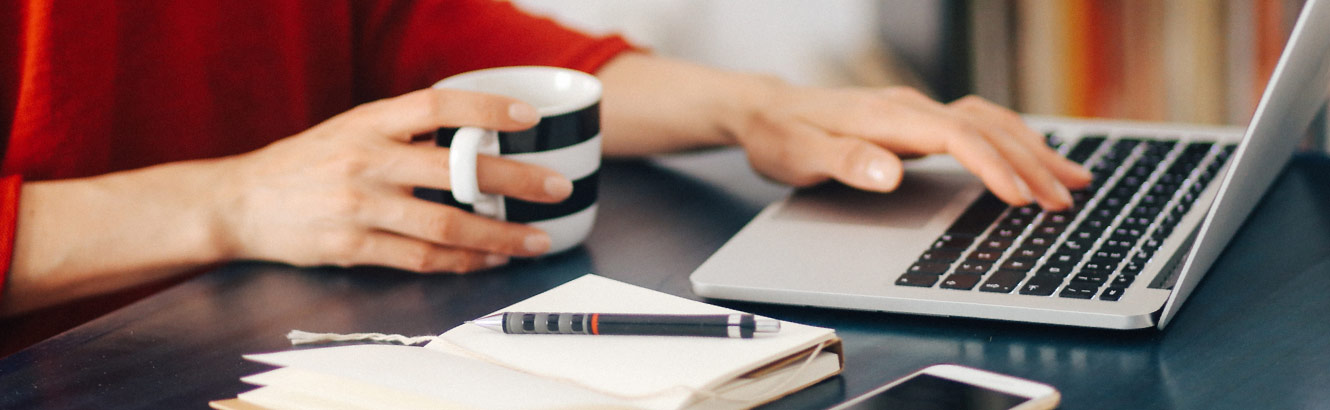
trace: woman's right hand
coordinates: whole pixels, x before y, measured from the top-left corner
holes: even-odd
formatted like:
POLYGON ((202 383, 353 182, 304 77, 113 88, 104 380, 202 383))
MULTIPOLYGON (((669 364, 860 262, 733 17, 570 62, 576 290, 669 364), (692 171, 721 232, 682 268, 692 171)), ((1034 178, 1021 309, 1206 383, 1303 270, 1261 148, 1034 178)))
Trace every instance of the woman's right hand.
MULTIPOLYGON (((540 119, 534 107, 506 97, 454 90, 425 89, 397 97, 364 104, 293 136, 229 160, 233 172, 219 213, 223 247, 231 258, 272 260, 299 265, 380 265, 418 272, 466 272, 502 265, 512 256, 539 256, 550 247, 550 238, 542 231, 525 225, 494 220, 412 196, 412 187, 449 189, 449 150, 429 144, 411 144, 412 137, 443 127, 473 126, 506 131, 527 129, 540 119)), ((559 202, 571 194, 572 182, 550 169, 483 155, 478 159, 477 172, 481 191, 538 202, 559 202)))

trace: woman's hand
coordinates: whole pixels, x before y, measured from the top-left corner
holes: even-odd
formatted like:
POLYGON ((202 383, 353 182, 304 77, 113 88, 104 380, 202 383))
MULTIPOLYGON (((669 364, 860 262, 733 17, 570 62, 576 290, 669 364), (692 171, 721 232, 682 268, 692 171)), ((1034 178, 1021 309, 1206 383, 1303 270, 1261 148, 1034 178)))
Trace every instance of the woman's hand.
POLYGON ((1036 202, 1048 209, 1063 209, 1072 203, 1067 187, 1078 188, 1090 183, 1090 173, 1047 148, 1041 135, 1028 128, 1017 114, 976 97, 967 97, 946 105, 936 102, 912 89, 901 87, 878 89, 854 88, 843 89, 796 87, 768 77, 720 70, 653 56, 629 53, 615 58, 597 74, 605 84, 604 111, 607 155, 630 156, 722 145, 742 145, 753 167, 767 177, 796 186, 806 186, 832 179, 869 191, 892 191, 902 178, 901 158, 940 153, 951 154, 998 196, 1014 206, 1036 202))
MULTIPOLYGON (((412 136, 444 127, 475 126, 507 131, 531 128, 540 118, 532 106, 504 97, 459 91, 427 89, 357 107, 301 133, 254 152, 234 158, 233 182, 224 188, 232 197, 225 205, 223 242, 234 258, 273 260, 300 265, 381 265, 419 272, 467 272, 505 264, 510 256, 538 256, 551 246, 546 232, 520 224, 497 221, 411 196, 413 187, 449 189, 448 150, 428 144, 411 144, 412 136)), ((514 161, 484 156, 478 159, 477 174, 482 191, 539 202, 558 202, 570 195, 572 183, 554 171, 514 161)))
POLYGON ((861 189, 876 191, 893 191, 898 185, 904 172, 900 158, 942 153, 952 154, 966 169, 978 176, 993 193, 1012 206, 1036 202, 1045 209, 1060 210, 1073 204, 1067 187, 1079 188, 1089 183, 1092 176, 1079 165, 1063 158, 1045 144, 1043 136, 1028 128, 1018 115, 974 95, 943 105, 910 88, 860 89, 801 88, 778 86, 732 135, 746 150, 753 168, 769 177, 796 186, 806 186, 833 179, 861 189))
MULTIPOLYGON (((411 144, 412 136, 447 126, 475 126, 515 131, 533 126, 539 120, 534 108, 514 100, 490 95, 429 89, 362 105, 299 134, 240 156, 177 162, 86 178, 25 183, 19 199, 20 219, 12 264, 0 303, 0 316, 156 281, 203 265, 238 259, 260 259, 303 265, 382 265, 420 272, 466 272, 502 264, 511 256, 534 256, 545 252, 551 242, 544 232, 519 224, 495 221, 411 196, 413 186, 448 189, 448 150, 428 144, 411 144)), ((477 162, 480 190, 540 202, 561 201, 572 192, 571 182, 549 169, 482 155, 477 162)))

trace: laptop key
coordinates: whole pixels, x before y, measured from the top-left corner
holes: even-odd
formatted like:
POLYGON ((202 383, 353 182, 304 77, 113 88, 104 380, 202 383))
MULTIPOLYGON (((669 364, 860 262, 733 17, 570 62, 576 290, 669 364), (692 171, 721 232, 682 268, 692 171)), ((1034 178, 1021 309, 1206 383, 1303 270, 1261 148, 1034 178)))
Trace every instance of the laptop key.
POLYGON ((1125 243, 1122 241, 1117 241, 1110 239, 1100 246, 1096 253, 1096 256, 1110 256, 1108 255, 1098 255, 1099 252, 1112 253, 1117 253, 1125 256, 1132 248, 1132 243, 1125 243))
POLYGON ((947 249, 963 249, 968 247, 973 241, 973 237, 969 237, 956 235, 944 235, 935 242, 933 246, 934 249, 944 248, 947 249))
POLYGON ((1144 230, 1139 228, 1125 227, 1119 227, 1114 230, 1114 236, 1120 236, 1133 239, 1138 239, 1145 234, 1144 230))
POLYGON ((977 250, 969 254, 967 260, 972 261, 993 262, 998 260, 1002 255, 1002 253, 982 250, 977 250))
POLYGON ((924 287, 931 287, 938 281, 939 277, 938 275, 914 273, 906 273, 899 277, 895 284, 901 286, 924 287))
POLYGON ((1146 227, 1151 224, 1153 218, 1151 217, 1130 216, 1123 219, 1121 226, 1128 227, 1132 229, 1139 229, 1143 230, 1145 226, 1146 227))
POLYGON ((1124 288, 1130 285, 1135 279, 1135 275, 1129 275, 1124 273, 1117 276, 1111 281, 1111 285, 1115 287, 1120 287, 1124 288))
POLYGON ((1085 299, 1093 298, 1096 293, 1098 293, 1098 286, 1094 285, 1078 284, 1073 283, 1066 286, 1059 294, 1060 297, 1068 298, 1085 299))
POLYGON ((1036 259, 1021 258, 1013 257, 1003 263, 1000 268, 1005 270, 1028 271, 1034 267, 1036 259))
POLYGON ((1067 158, 1072 161, 1083 164, 1102 144, 1107 138, 1103 136, 1091 136, 1080 139, 1074 147, 1068 151, 1067 158))
POLYGON ((1051 296, 1062 283, 1063 278, 1055 276, 1036 275, 1021 287, 1019 293, 1024 295, 1051 296))
POLYGON ((909 268, 908 273, 921 274, 941 275, 947 271, 950 267, 950 265, 946 263, 926 262, 917 262, 909 268))
POLYGON ((1091 260, 1085 263, 1082 267, 1082 269, 1095 270, 1111 271, 1116 269, 1120 261, 1096 258, 1092 258, 1091 260))
POLYGON ((1021 234, 1022 230, 1014 228, 1007 227, 1003 227, 994 230, 989 237, 992 238, 1010 240, 1015 238, 1021 234))
POLYGON ((1038 274, 1040 275, 1065 277, 1072 271, 1071 267, 1075 265, 1061 265, 1054 263, 1047 263, 1039 269, 1038 274))
POLYGON ((1153 236, 1145 239, 1141 244, 1141 248, 1152 251, 1157 250, 1161 246, 1162 242, 1159 238, 1153 236))
POLYGON ((1121 261, 1127 257, 1127 250, 1106 249, 1102 248, 1094 253, 1094 257, 1103 260, 1112 260, 1121 261))
POLYGON ((1099 298, 1100 300, 1109 301, 1118 301, 1121 297, 1125 290, 1125 287, 1118 287, 1110 287, 1101 294, 1099 298))
POLYGON ((1005 218, 1000 222, 999 226, 1017 229, 1022 229, 1033 221, 1033 216, 1012 215, 1005 218))
POLYGON ((1071 194, 1073 198, 1073 202, 1078 206, 1082 206, 1089 202, 1089 200, 1093 198, 1095 194, 1093 190, 1088 189, 1084 190, 1071 191, 1071 194))
POLYGON ((1103 232, 1083 227, 1078 229, 1068 236, 1068 241, 1075 241, 1082 242, 1087 241, 1086 244, 1091 244, 1101 236, 1103 232))
POLYGON ((1070 251, 1072 252, 1064 251, 1060 251, 1056 253, 1049 259, 1050 263, 1056 263, 1064 265, 1073 265, 1081 260, 1084 255, 1080 252, 1070 251))
POLYGON ((1000 270, 992 274, 981 286, 979 290, 987 292, 1004 293, 1010 293, 1027 276, 1024 272, 1000 270))
POLYGON ((1142 248, 1136 250, 1132 257, 1132 261, 1142 264, 1146 263, 1153 257, 1153 253, 1155 249, 1142 248))
POLYGON ((1093 244, 1096 238, 1070 238, 1063 243, 1061 249, 1065 249, 1075 251, 1087 251, 1093 244))
POLYGON ((1127 263, 1123 265, 1122 273, 1129 275, 1136 275, 1143 271, 1144 264, 1137 263, 1132 261, 1128 261, 1127 263))
POLYGON ((1016 207, 1012 209, 1011 215, 1018 215, 1027 218, 1031 220, 1042 211, 1037 205, 1026 205, 1024 206, 1016 207))
POLYGON ((956 273, 946 277, 942 282, 940 286, 942 288, 949 289, 970 290, 981 280, 982 276, 978 274, 964 273, 956 273))
POLYGON ((1072 276, 1071 283, 1076 284, 1082 284, 1088 286, 1093 286, 1097 287, 1107 282, 1109 274, 1108 272, 1096 271, 1083 271, 1072 276))
POLYGON ((961 250, 945 249, 933 249, 926 252, 920 257, 920 261, 929 262, 951 262, 959 259, 961 255, 961 250))
POLYGON ((947 234, 976 236, 984 232, 1006 209, 1007 205, 991 193, 986 192, 976 199, 947 230, 947 234))
POLYGON ((1013 258, 1037 259, 1043 256, 1047 252, 1048 248, 1047 246, 1032 245, 1027 243, 1018 248, 1013 254, 1013 258))
POLYGON ((1046 248, 1052 245, 1056 240, 1058 234, 1037 234, 1036 234, 1027 239, 1025 243, 1029 245, 1046 248))
POLYGON ((1161 156, 1171 151, 1177 145, 1176 141, 1166 140, 1154 140, 1147 142, 1147 150, 1154 154, 1160 155, 1161 156))
POLYGON ((1050 213, 1045 216, 1043 223, 1046 224, 1055 224, 1066 225, 1070 223, 1075 216, 1073 213, 1064 211, 1062 212, 1050 213))
POLYGON ((1003 252, 1011 246, 1013 241, 993 238, 985 238, 987 239, 979 244, 979 249, 985 251, 993 251, 1001 253, 1003 252))
POLYGON ((1088 218, 1082 221, 1079 226, 1087 229, 1088 230, 1103 231, 1107 229, 1112 222, 1112 220, 1107 218, 1100 218, 1097 217, 1093 218, 1088 218))
POLYGON ((1033 235, 1046 236, 1050 236, 1055 237, 1060 235, 1065 229, 1067 225, 1061 224, 1042 223, 1033 230, 1033 235))
POLYGON ((983 274, 988 272, 991 268, 993 264, 991 262, 987 262, 971 260, 967 260, 959 265, 957 268, 957 273, 966 273, 983 274))

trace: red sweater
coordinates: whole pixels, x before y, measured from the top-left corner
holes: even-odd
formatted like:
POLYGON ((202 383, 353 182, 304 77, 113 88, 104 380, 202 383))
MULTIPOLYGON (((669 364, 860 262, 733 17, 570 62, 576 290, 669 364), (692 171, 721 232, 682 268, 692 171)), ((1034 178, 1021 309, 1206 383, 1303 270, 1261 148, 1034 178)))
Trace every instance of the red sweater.
POLYGON ((629 47, 620 37, 592 38, 563 28, 550 21, 524 15, 506 2, 487 0, 418 1, 324 0, 290 0, 236 1, 214 0, 75 1, 34 0, 0 8, 0 290, 11 263, 20 182, 82 177, 176 161, 248 152, 301 131, 354 105, 423 88, 451 74, 487 67, 514 65, 554 65, 590 72, 629 47))

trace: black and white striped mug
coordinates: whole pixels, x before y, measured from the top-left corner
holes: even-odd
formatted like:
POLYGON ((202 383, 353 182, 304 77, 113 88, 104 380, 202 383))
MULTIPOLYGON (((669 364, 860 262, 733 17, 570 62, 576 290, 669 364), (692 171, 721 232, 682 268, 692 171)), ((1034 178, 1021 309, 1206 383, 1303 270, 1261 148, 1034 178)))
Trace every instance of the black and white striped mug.
POLYGON ((450 77, 436 83, 433 87, 465 90, 501 95, 521 100, 535 107, 542 118, 535 127, 524 131, 506 132, 471 127, 438 129, 435 140, 437 145, 450 148, 450 191, 419 189, 416 193, 425 199, 453 206, 492 218, 525 224, 544 230, 551 238, 550 254, 570 249, 583 242, 593 226, 597 207, 598 173, 601 161, 601 146, 599 108, 602 86, 594 76, 578 71, 554 67, 520 66, 478 70, 450 77), (555 204, 544 204, 479 192, 476 180, 476 154, 486 154, 538 165, 555 170, 574 182, 570 198, 555 204))

